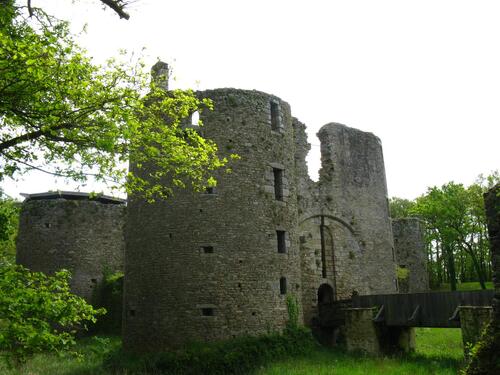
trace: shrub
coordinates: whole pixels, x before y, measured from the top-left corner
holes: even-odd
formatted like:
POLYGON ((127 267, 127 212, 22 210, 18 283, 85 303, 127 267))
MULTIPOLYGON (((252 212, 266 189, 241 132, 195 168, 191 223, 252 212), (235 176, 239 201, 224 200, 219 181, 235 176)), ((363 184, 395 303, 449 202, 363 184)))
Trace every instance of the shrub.
POLYGON ((105 272, 104 277, 102 281, 95 290, 93 298, 95 302, 95 306, 103 308, 107 311, 106 315, 100 318, 92 328, 90 333, 121 334, 123 295, 123 280, 124 276, 123 272, 117 272, 113 273, 109 272, 105 272))
POLYGON ((67 349, 75 343, 74 337, 78 329, 87 329, 87 323, 96 321, 96 316, 106 313, 104 309, 96 310, 81 298, 71 293, 68 282, 71 274, 65 270, 59 271, 52 277, 39 272, 32 272, 21 266, 12 264, 4 259, 0 259, 0 352, 10 365, 18 365, 24 362, 26 358, 36 353, 44 351, 59 351, 67 349))
POLYGON ((302 327, 294 329, 288 329, 282 334, 272 334, 256 337, 243 337, 225 341, 203 344, 199 343, 191 344, 180 350, 173 352, 169 352, 147 355, 142 357, 130 355, 129 353, 117 352, 106 358, 105 365, 107 369, 118 373, 125 372, 129 374, 148 372, 146 373, 181 375, 209 375, 242 374, 247 373, 273 360, 307 354, 318 345, 314 340, 310 332, 302 327))

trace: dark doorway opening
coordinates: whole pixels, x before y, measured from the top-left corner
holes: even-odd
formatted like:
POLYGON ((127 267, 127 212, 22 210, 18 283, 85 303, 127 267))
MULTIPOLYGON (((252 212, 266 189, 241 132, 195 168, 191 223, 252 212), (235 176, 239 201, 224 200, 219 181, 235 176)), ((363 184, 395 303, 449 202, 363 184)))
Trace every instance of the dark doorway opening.
POLYGON ((334 291, 332 287, 327 284, 323 284, 319 287, 318 292, 318 303, 319 305, 324 304, 326 304, 334 302, 334 291))

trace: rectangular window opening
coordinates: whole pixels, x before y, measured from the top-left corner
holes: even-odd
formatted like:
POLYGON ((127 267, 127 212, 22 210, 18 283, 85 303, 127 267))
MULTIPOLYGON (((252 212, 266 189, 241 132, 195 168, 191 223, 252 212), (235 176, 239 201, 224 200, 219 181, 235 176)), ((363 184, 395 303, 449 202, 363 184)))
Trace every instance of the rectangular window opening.
POLYGON ((275 199, 281 201, 283 200, 283 169, 273 168, 274 182, 275 199))
POLYGON ((280 123, 279 104, 276 102, 272 101, 270 102, 271 116, 271 126, 272 130, 277 131, 281 128, 280 123))
POLYGON ((277 235, 277 245, 278 253, 286 253, 286 232, 281 230, 278 230, 276 231, 277 235))
POLYGON ((281 295, 285 295, 287 292, 287 281, 285 277, 281 277, 280 280, 280 293, 281 295))
POLYGON ((212 308, 202 308, 201 310, 202 316, 214 316, 214 309, 212 308))
POLYGON ((202 248, 203 252, 208 254, 209 253, 214 253, 214 247, 212 246, 202 246, 202 248))

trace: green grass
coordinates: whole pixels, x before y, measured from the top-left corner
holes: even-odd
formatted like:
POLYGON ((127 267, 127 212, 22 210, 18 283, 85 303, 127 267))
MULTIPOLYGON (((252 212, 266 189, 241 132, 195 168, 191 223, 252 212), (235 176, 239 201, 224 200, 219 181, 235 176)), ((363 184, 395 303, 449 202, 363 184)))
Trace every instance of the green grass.
POLYGON ((359 354, 352 354, 337 350, 322 348, 305 357, 275 362, 257 371, 255 375, 341 375, 390 374, 399 375, 456 374, 463 361, 463 352, 460 329, 416 328, 416 353, 410 355, 378 358, 359 354))
MULTIPOLYGON (((457 290, 460 291, 468 291, 481 290, 481 287, 479 282, 465 282, 463 283, 458 283, 457 286, 457 290)), ((450 291, 450 284, 448 283, 444 283, 440 285, 441 286, 435 290, 437 291, 450 291)), ((489 289, 493 289, 493 284, 491 281, 487 281, 489 282, 486 282, 486 288, 489 289)))
MULTIPOLYGON (((365 355, 348 353, 340 349, 317 348, 307 355, 289 359, 275 361, 260 368, 252 375, 338 375, 347 374, 351 375, 380 374, 388 375, 395 374, 423 375, 428 374, 456 374, 463 362, 463 355, 460 329, 417 328, 416 333, 417 352, 410 355, 379 358, 365 355)), ((95 375, 114 374, 102 368, 104 357, 109 353, 117 350, 121 347, 120 339, 115 337, 105 338, 88 338, 80 340, 76 348, 84 354, 83 359, 79 360, 68 354, 62 356, 42 354, 36 356, 32 359, 20 370, 8 370, 4 365, 0 363, 0 374, 5 375, 95 375)))

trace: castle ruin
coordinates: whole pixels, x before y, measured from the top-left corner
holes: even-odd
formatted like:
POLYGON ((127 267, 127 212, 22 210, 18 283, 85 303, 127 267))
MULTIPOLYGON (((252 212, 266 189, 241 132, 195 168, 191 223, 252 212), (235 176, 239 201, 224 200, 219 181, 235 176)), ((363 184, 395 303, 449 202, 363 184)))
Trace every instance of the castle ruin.
MULTIPOLYGON (((125 349, 136 352, 155 351, 178 347, 190 341, 210 341, 282 330, 288 321, 286 295, 292 295, 298 302, 301 321, 310 327, 318 313, 318 305, 356 295, 397 293, 396 258, 389 212, 385 173, 381 142, 372 134, 335 123, 324 125, 317 134, 321 143, 321 168, 318 182, 309 179, 305 158, 309 150, 304 124, 292 116, 289 104, 277 97, 262 92, 236 89, 215 89, 196 93, 198 97, 212 99, 215 109, 201 114, 203 136, 214 141, 218 145, 221 158, 236 153, 242 158, 235 163, 232 174, 216 170, 217 186, 202 193, 177 189, 171 200, 149 203, 131 194, 126 204, 108 199, 97 201, 74 193, 30 195, 25 201, 21 218, 17 261, 35 270, 51 272, 64 267, 74 271, 73 290, 90 300, 93 285, 101 280, 104 263, 118 269, 124 266, 123 339, 125 349)), ((149 170, 142 169, 133 171, 146 178, 149 170)))
MULTIPOLYGON (((133 351, 147 351, 180 346, 186 342, 218 340, 248 334, 254 335, 284 329, 287 319, 286 294, 297 297, 305 324, 310 325, 319 303, 329 300, 347 298, 354 294, 397 293, 396 269, 381 143, 376 136, 339 124, 326 124, 318 134, 321 142, 322 164, 319 182, 313 182, 308 177, 305 157, 309 149, 304 125, 292 116, 289 104, 279 98, 262 92, 232 89, 216 89, 196 93, 201 98, 210 98, 215 110, 202 113, 203 135, 217 143, 222 157, 234 152, 241 157, 231 174, 216 172, 218 186, 203 193, 184 190, 176 191, 173 199, 150 204, 131 195, 127 209, 125 282, 124 289, 124 348, 133 351)), ((147 176, 148 170, 140 170, 141 177, 147 176)))

